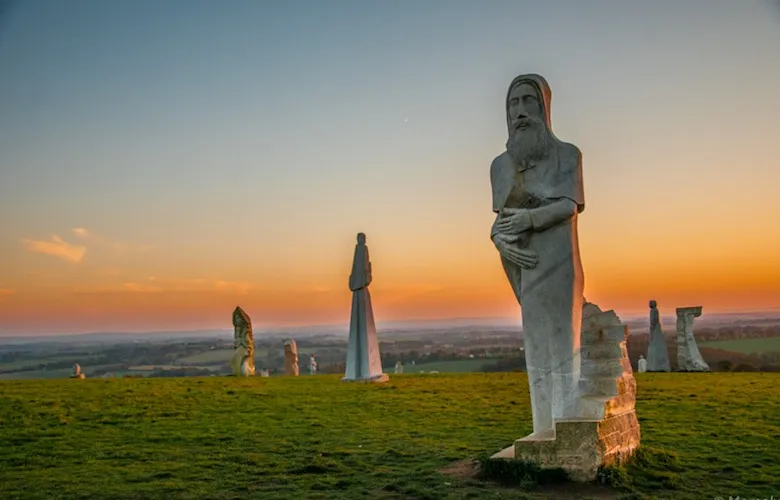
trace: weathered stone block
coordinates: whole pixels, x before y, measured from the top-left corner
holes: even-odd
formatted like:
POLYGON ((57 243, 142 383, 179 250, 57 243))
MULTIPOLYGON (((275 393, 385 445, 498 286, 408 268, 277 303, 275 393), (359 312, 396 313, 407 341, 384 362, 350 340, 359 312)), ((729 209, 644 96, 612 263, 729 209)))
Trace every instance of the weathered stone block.
POLYGON ((581 345, 585 346, 606 341, 611 342, 621 342, 625 341, 628 334, 627 326, 623 325, 619 325, 617 326, 608 326, 601 328, 587 330, 583 330, 581 337, 581 345))
MULTIPOLYGON (((540 439, 530 436, 516 441, 514 445, 514 459, 534 462, 544 467, 560 467, 567 471, 574 481, 590 481, 595 480, 599 467, 603 465, 614 465, 623 463, 634 453, 640 442, 640 429, 634 410, 599 420, 560 420, 556 422, 556 433, 554 438, 540 439)), ((504 458, 509 455, 504 451, 504 458)))

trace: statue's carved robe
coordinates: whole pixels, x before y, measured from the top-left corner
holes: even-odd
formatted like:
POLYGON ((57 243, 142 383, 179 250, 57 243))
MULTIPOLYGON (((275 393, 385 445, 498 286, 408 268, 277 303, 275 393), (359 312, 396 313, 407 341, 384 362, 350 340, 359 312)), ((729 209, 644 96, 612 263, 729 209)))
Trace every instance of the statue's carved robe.
POLYGON ((550 432, 554 427, 554 419, 570 416, 576 403, 575 397, 580 371, 580 336, 583 301, 584 276, 579 252, 577 217, 585 208, 580 151, 576 146, 559 141, 552 135, 549 115, 550 91, 544 82, 534 79, 533 75, 522 78, 536 85, 542 96, 547 127, 552 143, 548 158, 519 168, 506 151, 491 164, 491 181, 493 197, 493 209, 498 215, 491 231, 491 239, 497 232, 496 225, 504 208, 527 208, 534 228, 514 244, 538 254, 538 263, 534 268, 524 269, 501 256, 502 265, 522 310, 525 352, 532 402, 534 433, 550 432))

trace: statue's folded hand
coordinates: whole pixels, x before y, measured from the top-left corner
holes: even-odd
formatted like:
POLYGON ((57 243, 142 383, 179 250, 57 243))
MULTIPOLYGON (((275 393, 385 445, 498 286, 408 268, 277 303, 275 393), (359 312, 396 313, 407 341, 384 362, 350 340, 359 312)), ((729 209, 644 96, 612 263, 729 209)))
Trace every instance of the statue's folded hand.
POLYGON ((502 210, 505 217, 497 221, 496 228, 500 233, 516 235, 529 230, 533 228, 529 210, 525 209, 511 209, 507 208, 502 210))
POLYGON ((534 268, 538 262, 538 256, 536 252, 529 250, 519 248, 512 245, 504 239, 497 235, 494 241, 494 243, 500 254, 509 261, 525 269, 534 268))

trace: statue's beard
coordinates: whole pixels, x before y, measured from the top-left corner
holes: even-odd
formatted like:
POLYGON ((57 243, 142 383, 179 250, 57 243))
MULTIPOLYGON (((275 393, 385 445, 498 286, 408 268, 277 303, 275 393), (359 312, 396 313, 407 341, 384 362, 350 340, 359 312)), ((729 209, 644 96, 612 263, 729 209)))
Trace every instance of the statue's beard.
POLYGON ((552 144, 551 137, 542 121, 537 118, 528 118, 522 121, 530 125, 524 129, 513 127, 510 131, 510 136, 506 145, 508 154, 516 165, 524 165, 529 162, 546 158, 550 150, 552 144))

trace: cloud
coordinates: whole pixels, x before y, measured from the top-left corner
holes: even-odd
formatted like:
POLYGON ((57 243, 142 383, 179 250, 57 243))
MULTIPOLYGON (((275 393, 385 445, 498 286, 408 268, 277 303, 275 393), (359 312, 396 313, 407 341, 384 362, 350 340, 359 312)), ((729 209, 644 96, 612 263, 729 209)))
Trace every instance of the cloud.
POLYGON ((224 281, 226 280, 210 280, 202 279, 166 280, 151 276, 146 279, 154 284, 132 281, 124 282, 118 285, 103 287, 81 287, 73 289, 74 293, 85 294, 136 294, 159 293, 219 293, 244 295, 254 288, 250 283, 224 281))
POLYGON ((223 280, 209 280, 202 278, 179 280, 173 284, 172 291, 181 292, 207 292, 228 293, 247 294, 253 287, 250 283, 242 282, 234 282, 223 280))
POLYGON ((0 302, 1 302, 7 297, 15 293, 15 291, 11 289, 8 289, 0 288, 0 302))
POLYGON ((76 236, 86 241, 112 250, 117 253, 142 252, 146 251, 152 248, 150 245, 136 245, 110 240, 99 235, 83 227, 72 228, 72 233, 76 236))
POLYGON ((66 242, 56 235, 52 235, 51 241, 47 241, 24 239, 22 240, 28 250, 32 252, 40 253, 52 256, 74 263, 80 262, 84 257, 87 248, 83 246, 71 244, 66 242))
POLYGON ((122 284, 122 289, 127 292, 134 293, 158 293, 163 291, 163 289, 159 287, 155 286, 141 284, 133 282, 126 282, 122 284))

